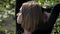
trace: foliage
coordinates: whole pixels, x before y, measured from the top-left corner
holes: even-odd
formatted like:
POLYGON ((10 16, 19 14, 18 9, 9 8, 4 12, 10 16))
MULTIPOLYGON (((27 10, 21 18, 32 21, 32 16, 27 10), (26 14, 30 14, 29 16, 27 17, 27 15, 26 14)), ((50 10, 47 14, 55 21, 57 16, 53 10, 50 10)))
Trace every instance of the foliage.
POLYGON ((60 3, 60 0, 38 0, 37 2, 44 7, 54 5, 60 3))
POLYGON ((16 34, 15 31, 16 30, 15 27, 16 23, 15 25, 14 15, 15 17, 15 10, 16 0, 0 0, 0 34, 14 34, 12 33, 16 34))

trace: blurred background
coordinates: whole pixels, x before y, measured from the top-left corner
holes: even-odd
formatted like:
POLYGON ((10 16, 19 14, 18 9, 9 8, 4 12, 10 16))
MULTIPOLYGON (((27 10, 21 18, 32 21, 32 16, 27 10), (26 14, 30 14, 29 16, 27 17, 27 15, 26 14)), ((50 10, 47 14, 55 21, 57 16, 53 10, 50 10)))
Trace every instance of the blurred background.
POLYGON ((16 28, 15 15, 15 10, 16 0, 0 0, 0 34, 16 34, 16 28))
MULTIPOLYGON (((0 0, 0 34, 16 34, 16 27, 15 14, 16 1, 17 0, 0 0)), ((58 4, 59 2, 60 4, 60 0, 33 0, 37 2, 43 7, 54 5, 58 4)), ((58 20, 57 18, 55 25, 54 23, 54 27, 53 30, 51 34, 60 34, 60 14, 58 18, 58 20)))

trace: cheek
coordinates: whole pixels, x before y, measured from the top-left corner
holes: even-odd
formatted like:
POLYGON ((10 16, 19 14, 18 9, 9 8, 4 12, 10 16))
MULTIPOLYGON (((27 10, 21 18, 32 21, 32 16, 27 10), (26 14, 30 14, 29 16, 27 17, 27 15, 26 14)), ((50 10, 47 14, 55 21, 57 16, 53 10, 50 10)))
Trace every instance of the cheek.
POLYGON ((22 20, 22 16, 21 15, 17 17, 17 23, 20 24, 21 24, 22 20))

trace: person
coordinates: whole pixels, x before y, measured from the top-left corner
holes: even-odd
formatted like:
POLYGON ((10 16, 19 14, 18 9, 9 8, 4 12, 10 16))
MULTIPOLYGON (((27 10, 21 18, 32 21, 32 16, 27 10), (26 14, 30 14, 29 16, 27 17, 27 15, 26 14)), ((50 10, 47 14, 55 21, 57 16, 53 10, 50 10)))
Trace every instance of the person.
POLYGON ((48 21, 48 17, 47 12, 43 12, 43 9, 37 2, 33 1, 27 1, 29 2, 24 2, 19 10, 20 10, 18 14, 17 12, 17 22, 19 25, 20 23, 23 29, 24 29, 24 33, 21 34, 32 34, 33 31, 34 33, 34 31, 39 29, 40 30, 42 31, 47 29, 44 28, 45 25, 43 25, 47 22, 45 21, 48 21))

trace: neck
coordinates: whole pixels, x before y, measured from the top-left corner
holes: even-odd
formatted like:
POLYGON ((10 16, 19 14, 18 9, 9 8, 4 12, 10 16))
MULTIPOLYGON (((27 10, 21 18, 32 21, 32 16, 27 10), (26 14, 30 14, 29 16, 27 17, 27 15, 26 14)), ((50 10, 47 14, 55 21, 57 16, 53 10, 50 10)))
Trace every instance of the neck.
POLYGON ((32 33, 26 30, 24 30, 24 34, 30 34, 32 33))

